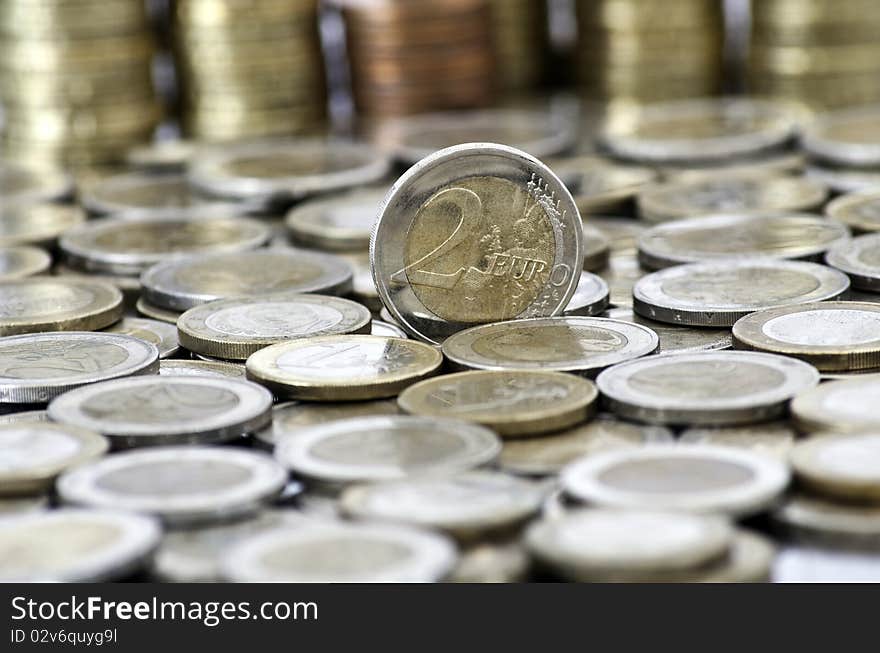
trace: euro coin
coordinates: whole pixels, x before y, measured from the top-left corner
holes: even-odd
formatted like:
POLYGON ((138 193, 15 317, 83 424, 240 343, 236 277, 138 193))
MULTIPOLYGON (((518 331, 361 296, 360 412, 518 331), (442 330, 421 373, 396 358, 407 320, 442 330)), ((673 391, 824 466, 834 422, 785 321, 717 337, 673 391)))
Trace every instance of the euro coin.
POLYGON ((185 176, 178 174, 153 174, 138 172, 130 172, 105 178, 86 186, 80 190, 80 202, 92 215, 109 215, 126 212, 143 212, 182 208, 206 203, 206 200, 199 198, 188 184, 185 176))
POLYGON ((39 245, 48 246, 54 244, 58 236, 70 228, 80 224, 86 220, 85 213, 77 206, 51 203, 33 203, 27 202, 6 204, 0 201, 0 246, 39 245))
POLYGON ((694 427, 688 428, 681 432, 679 439, 682 443, 716 445, 739 448, 769 456, 787 463, 789 453, 794 445, 797 438, 797 433, 787 421, 778 421, 733 427, 694 427))
POLYGON ((0 282, 0 336, 50 331, 67 331, 101 329, 116 322, 122 317, 122 292, 105 282, 69 279, 58 277, 37 276, 0 282))
POLYGON ((880 111, 875 107, 855 107, 828 114, 807 127, 802 137, 802 144, 807 153, 815 157, 838 165, 854 167, 867 167, 880 165, 880 111))
POLYGON ((639 191, 647 185, 657 180, 658 175, 652 168, 617 165, 611 162, 588 155, 574 158, 551 160, 547 162, 556 175, 562 180, 571 192, 581 215, 607 213, 612 214, 625 210, 627 203, 633 199, 639 191))
POLYGON ((383 337, 387 337, 407 339, 409 338, 408 334, 402 329, 394 324, 374 319, 371 322, 371 326, 370 335, 383 337))
POLYGON ((657 334, 659 339, 659 345, 656 353, 685 353, 709 350, 723 350, 732 348, 732 334, 730 329, 708 328, 698 328, 668 324, 644 318, 634 313, 631 308, 612 308, 605 312, 604 316, 613 319, 638 324, 646 327, 657 334))
POLYGON ((805 494, 795 494, 771 513, 774 522, 784 530, 786 534, 803 543, 828 547, 875 550, 880 537, 880 509, 877 505, 839 502, 805 494))
POLYGON ((369 247, 370 234, 377 218, 377 212, 388 190, 386 187, 353 190, 326 198, 318 198, 296 206, 286 215, 285 224, 295 242, 325 250, 356 251, 366 251, 369 247))
POLYGON ((144 300, 144 297, 139 297, 136 303, 136 307, 138 314, 154 320, 176 325, 178 319, 182 312, 170 310, 155 306, 144 300))
POLYGON ((584 270, 594 272, 602 270, 607 266, 611 251, 611 240, 602 230, 590 224, 585 223, 583 228, 584 234, 584 270))
POLYGON ((880 465, 877 454, 880 444, 880 435, 868 433, 856 434, 834 435, 810 438, 797 444, 790 454, 790 461, 798 481, 805 487, 820 495, 844 500, 861 501, 877 503, 880 499, 880 465))
POLYGON ((52 260, 50 255, 39 247, 23 246, 5 247, 0 246, 0 281, 30 276, 45 273, 51 265, 52 260))
POLYGON ((826 256, 826 261, 830 266, 847 274, 853 287, 872 292, 880 292, 880 234, 870 234, 857 237, 847 242, 841 242, 830 250, 826 256))
POLYGON ((870 432, 880 428, 880 409, 878 409, 877 398, 880 394, 880 378, 866 377, 825 383, 816 388, 805 390, 795 397, 791 405, 791 411, 798 429, 803 432, 870 432))
POLYGON ((128 335, 145 341, 155 345, 158 349, 160 358, 166 358, 175 354, 179 349, 176 329, 167 323, 155 320, 130 317, 125 317, 119 322, 106 328, 104 332, 128 335))
POLYGON ((847 225, 857 233, 880 231, 880 194, 872 190, 866 190, 837 197, 826 206, 826 212, 829 217, 847 225))
POLYGON ((160 361, 159 375, 172 377, 199 376, 220 377, 235 378, 244 380, 246 375, 243 366, 228 363, 193 360, 178 360, 167 359, 160 361))
POLYGON ((581 272, 578 284, 574 294, 564 310, 564 316, 594 316, 603 312, 608 306, 610 295, 610 291, 606 282, 600 277, 589 272, 581 272))

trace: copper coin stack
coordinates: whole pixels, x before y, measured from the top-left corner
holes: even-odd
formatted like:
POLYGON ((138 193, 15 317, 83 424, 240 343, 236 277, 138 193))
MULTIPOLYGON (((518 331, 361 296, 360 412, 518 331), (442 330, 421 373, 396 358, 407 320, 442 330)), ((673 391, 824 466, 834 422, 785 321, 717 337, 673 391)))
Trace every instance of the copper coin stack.
POLYGON ((542 82, 546 71, 549 43, 547 4, 545 0, 492 0, 492 23, 499 82, 501 89, 508 92, 523 91, 535 88, 542 82))
POLYGON ((287 135, 313 132, 323 127, 326 116, 326 82, 318 29, 317 0, 178 0, 173 17, 174 45, 177 70, 180 79, 181 121, 184 132, 192 138, 215 141, 275 135, 287 135))
POLYGON ((149 138, 161 117, 161 109, 155 95, 151 73, 155 46, 144 2, 107 2, 103 0, 3 0, 0 4, 0 99, 4 111, 3 157, 42 167, 75 167, 117 163, 131 145, 149 138))

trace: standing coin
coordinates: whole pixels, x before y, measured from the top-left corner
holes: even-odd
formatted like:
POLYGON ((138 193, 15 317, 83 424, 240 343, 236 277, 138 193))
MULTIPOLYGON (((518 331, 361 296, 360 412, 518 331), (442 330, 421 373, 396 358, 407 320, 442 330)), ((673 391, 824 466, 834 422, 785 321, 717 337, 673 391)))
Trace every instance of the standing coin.
POLYGON ((189 309, 177 321, 179 342, 187 349, 198 354, 230 360, 244 360, 257 351, 270 345, 289 340, 353 333, 364 333, 369 330, 372 317, 368 309, 352 301, 332 296, 286 293, 287 292, 209 302, 189 309))
POLYGON ((730 329, 694 328, 667 324, 648 319, 635 314, 631 308, 613 308, 604 313, 605 317, 641 325, 647 327, 659 336, 659 345, 657 353, 680 353, 710 350, 724 350, 732 347, 732 335, 730 329))
POLYGON ((286 471, 267 455, 239 449, 204 447, 163 447, 149 450, 119 453, 69 471, 60 477, 56 489, 63 502, 91 508, 112 508, 153 515, 174 526, 232 519, 255 512, 281 492, 287 479, 286 471))
POLYGON ((843 273, 818 264, 796 261, 775 261, 766 259, 738 261, 684 264, 650 274, 637 281, 633 289, 633 306, 636 313, 650 319, 675 324, 718 327, 731 326, 740 318, 759 310, 836 299, 846 292, 850 281, 843 273))
POLYGON ((878 503, 880 499, 880 435, 866 433, 858 434, 832 435, 810 438, 796 445, 790 454, 790 462, 800 483, 816 493, 838 499, 878 503))
POLYGON ((762 455, 727 447, 682 444, 675 446, 659 446, 636 448, 608 452, 580 460, 565 468, 560 476, 562 485, 568 495, 578 500, 603 507, 719 513, 735 516, 746 516, 763 510, 782 494, 789 482, 789 472, 785 463, 762 455))
POLYGON ((253 383, 228 378, 155 376, 148 378, 119 379, 85 386, 59 396, 49 405, 49 415, 54 421, 84 427, 101 433, 109 438, 114 447, 156 446, 164 444, 209 443, 228 441, 263 427, 271 420, 272 395, 263 388, 253 383))
POLYGON ((46 272, 52 264, 51 256, 44 250, 34 246, 23 246, 0 247, 0 281, 29 276, 46 272))
POLYGON ((398 399, 399 406, 407 413, 429 418, 457 418, 485 425, 502 435, 510 437, 535 435, 566 428, 585 420, 594 412, 598 394, 594 383, 575 376, 556 372, 530 371, 475 371, 447 375, 421 382, 405 390, 398 399))
POLYGON ((744 449, 772 457, 785 463, 797 437, 797 433, 787 421, 780 421, 735 427, 697 428, 688 428, 680 434, 680 441, 685 443, 717 445, 744 449))
POLYGON ((159 372, 160 376, 206 376, 245 379, 245 370, 243 366, 229 363, 194 360, 166 360, 160 361, 159 372))
POLYGON ((880 234, 868 234, 839 244, 831 249, 826 256, 826 262, 831 266, 847 274, 849 277, 853 287, 876 293, 880 292, 880 234))
POLYGON ((1 336, 48 331, 64 331, 101 329, 118 321, 123 316, 122 293, 116 288, 106 282, 52 277, 32 277, 0 282, 0 332, 1 336))
POLYGON ((560 317, 510 321, 474 327, 448 337, 441 348, 445 356, 458 369, 506 370, 527 369, 578 373, 584 375, 595 375, 600 371, 615 364, 650 354, 656 350, 659 342, 658 336, 648 328, 633 323, 601 318, 577 317, 560 317))
POLYGON ((61 233, 84 222, 86 218, 84 211, 79 206, 50 203, 39 203, 5 204, 0 201, 0 246, 31 245, 51 246, 61 233))
POLYGON ((608 307, 610 293, 608 285, 601 277, 589 272, 581 272, 578 284, 575 292, 565 309, 564 316, 591 316, 598 315, 608 307))
POLYGON ((248 358, 246 366, 248 377, 268 387, 278 396, 315 401, 352 401, 393 397, 409 386, 436 373, 443 361, 441 353, 435 347, 410 340, 362 335, 310 337, 301 340, 276 345, 260 350, 248 358))
POLYGON ((560 314, 574 293, 583 264, 582 224, 570 193, 548 168, 529 155, 502 145, 474 143, 444 149, 417 163, 395 183, 383 204, 371 242, 371 260, 378 293, 398 323, 413 335, 437 344, 451 334, 475 324, 560 314))
POLYGON ((179 348, 176 328, 165 322, 148 319, 125 317, 121 321, 103 330, 104 332, 128 335, 153 344, 158 348, 160 358, 166 358, 175 354, 179 348))
POLYGON ((150 268, 142 275, 143 299, 151 305, 175 311, 183 311, 210 301, 239 297, 249 297, 277 292, 321 293, 334 295, 347 293, 352 284, 352 271, 344 261, 334 256, 311 251, 286 248, 215 254, 166 261, 150 268))
POLYGON ((285 223, 290 234, 294 240, 305 245, 327 250, 356 251, 368 251, 371 232, 376 221, 378 209, 388 191, 387 187, 352 190, 343 194, 312 200, 294 207, 287 215, 285 223))
POLYGON ((795 357, 808 362, 823 371, 845 371, 867 369, 880 367, 880 304, 836 301, 802 305, 760 311, 739 319, 733 327, 733 337, 738 348, 751 349, 795 357))
POLYGON ((849 226, 855 233, 864 233, 880 231, 880 193, 870 189, 841 196, 828 203, 825 212, 829 217, 849 226))
POLYGON ((849 432, 872 431, 880 429, 880 377, 872 377, 829 382, 803 392, 794 399, 791 405, 791 411, 798 429, 804 432, 849 432))
POLYGON ((782 356, 753 352, 704 352, 650 357, 621 364, 602 372, 597 379, 597 384, 610 410, 622 417, 650 423, 701 425, 745 424, 769 420, 785 413, 789 400, 797 394, 816 385, 820 379, 817 370, 809 364, 782 356))

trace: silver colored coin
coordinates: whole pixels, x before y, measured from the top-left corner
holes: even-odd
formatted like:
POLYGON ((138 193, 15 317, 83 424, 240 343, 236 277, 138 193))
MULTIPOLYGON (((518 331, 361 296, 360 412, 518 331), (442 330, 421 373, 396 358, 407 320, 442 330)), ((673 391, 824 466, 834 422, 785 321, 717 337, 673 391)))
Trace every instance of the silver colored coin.
POLYGON ((371 241, 371 261, 378 294, 397 322, 413 336, 437 344, 453 333, 473 325, 509 319, 558 315, 564 310, 576 288, 583 261, 582 228, 577 208, 568 190, 548 168, 528 154, 505 146, 486 143, 471 143, 440 150, 416 164, 394 184, 384 202, 371 241), (454 206, 458 224, 449 221, 450 206, 454 206))
POLYGON ((802 136, 801 143, 804 149, 813 157, 838 165, 854 167, 880 166, 880 110, 875 106, 839 110, 825 115, 806 127, 802 136))
POLYGON ((783 493, 791 478, 786 464, 766 456, 728 447, 680 444, 676 446, 653 446, 608 452, 580 460, 565 468, 560 477, 564 491, 574 499, 602 507, 626 509, 668 510, 704 513, 721 513, 739 517, 754 514, 767 508, 783 493))
POLYGON ((512 583, 526 581, 532 564, 527 551, 516 541, 502 543, 488 542, 475 544, 460 551, 459 561, 448 580, 455 583, 512 583))
MULTIPOLYGON (((827 264, 847 274, 853 287, 871 292, 880 293, 880 234, 869 234, 854 238, 848 242, 841 243, 832 248, 826 255, 827 264)), ((879 296, 875 301, 880 300, 879 296)))
POLYGON ((57 492, 62 502, 92 509, 113 508, 155 516, 168 525, 175 526, 230 520, 254 513, 278 495, 287 481, 286 471, 267 455, 240 449, 205 447, 163 447, 149 450, 118 453, 66 472, 57 480, 57 492))
POLYGON ((795 494, 770 514, 774 522, 783 528, 787 534, 804 543, 842 548, 862 548, 874 551, 880 542, 880 507, 871 504, 867 505, 830 501, 804 494, 795 494))
POLYGON ((880 395, 880 378, 873 376, 826 383, 798 394, 791 403, 791 411, 798 430, 804 432, 823 432, 852 433, 877 431, 880 427, 880 405, 877 400, 880 395))
POLYGON ((156 374, 158 367, 158 351, 155 345, 127 335, 87 332, 58 332, 11 336, 0 339, 0 403, 44 404, 61 394, 84 385, 128 376, 156 374))
POLYGON ((15 204, 22 205, 41 201, 62 199, 72 194, 74 187, 73 179, 67 174, 42 170, 32 169, 4 161, 0 166, 0 204, 9 205, 15 204))
POLYGON ((409 337, 407 333, 401 328, 391 323, 373 319, 371 325, 370 335, 385 337, 408 339, 409 337))
POLYGON ((795 395, 818 385, 819 373, 813 366, 798 360, 771 354, 739 351, 727 352, 720 351, 655 356, 620 364, 601 373, 596 382, 609 410, 622 417, 650 423, 700 425, 729 425, 755 423, 776 418, 785 413, 789 402, 795 395))
POLYGON ((159 543, 161 532, 157 523, 152 518, 115 511, 65 509, 10 516, 0 518, 0 578, 4 582, 97 582, 119 580, 135 572, 145 565, 159 543))
POLYGON ((159 361, 159 375, 171 377, 203 376, 245 379, 246 374, 244 366, 223 362, 192 360, 166 360, 159 361))
POLYGON ((357 583, 372 583, 435 582, 444 579, 454 567, 457 557, 455 546, 444 536, 427 531, 395 525, 350 525, 335 523, 302 528, 280 529, 250 538, 230 550, 220 565, 225 580, 234 582, 357 583))
POLYGON ((729 349, 733 346, 731 329, 695 328, 667 324, 644 318, 634 313, 631 308, 612 308, 605 312, 604 316, 609 318, 638 324, 647 327, 656 333, 659 338, 659 347, 656 353, 684 353, 711 350, 722 350, 729 349))
POLYGON ((642 267, 649 269, 659 269, 683 263, 736 260, 760 256, 781 259, 818 260, 828 250, 835 246, 849 241, 849 229, 841 223, 814 215, 788 214, 784 215, 746 214, 705 216, 662 224, 643 233, 639 238, 639 260, 642 267))
POLYGON ((176 311, 183 311, 211 301, 281 292, 318 293, 335 295, 347 293, 352 283, 352 271, 346 262, 335 256, 311 251, 286 248, 194 256, 160 263, 148 269, 141 277, 143 299, 154 306, 176 311))
POLYGON ((295 437, 283 438, 276 447, 276 458, 299 476, 331 484, 382 481, 432 473, 451 473, 476 468, 494 461, 500 452, 502 443, 490 429, 456 420, 399 416, 377 416, 341 420, 299 431, 295 437))
POLYGON ((176 328, 168 323, 156 320, 130 317, 124 317, 121 321, 103 330, 107 333, 114 333, 132 336, 155 345, 158 350, 160 359, 172 356, 179 350, 179 346, 176 328))
POLYGON ((286 216, 285 223, 289 233, 295 241, 304 245, 332 251, 368 251, 371 232, 376 221, 378 209, 388 191, 387 187, 354 190, 324 198, 319 198, 297 205, 286 216))
POLYGON ((849 289, 849 278, 841 272, 818 264, 798 261, 774 261, 767 258, 738 261, 684 264, 650 274, 637 281, 633 288, 633 309, 641 316, 658 321, 684 325, 722 327, 731 326, 742 317, 759 310, 836 299, 849 289))
POLYGON ((786 421, 779 421, 736 427, 696 428, 688 428, 680 434, 679 438, 682 443, 715 445, 739 448, 765 455, 784 462, 788 461, 788 455, 795 443, 797 434, 793 427, 786 421))
POLYGON ((595 316, 600 314, 608 307, 610 295, 608 284, 599 276, 586 271, 580 273, 579 281, 574 294, 564 310, 564 316, 595 316))
POLYGON ((229 378, 156 376, 151 378, 118 379, 82 387, 59 396, 49 404, 49 415, 56 422, 79 426, 104 434, 116 448, 191 443, 213 443, 231 440, 264 427, 271 419, 272 396, 267 390, 253 383, 229 378))
POLYGON ((37 247, 23 245, 19 246, 0 247, 0 281, 45 273, 51 265, 53 259, 46 251, 37 247))
POLYGON ((142 212, 183 208, 207 202, 195 194, 183 174, 161 174, 138 172, 130 172, 104 178, 81 189, 79 195, 80 202, 87 211, 94 215, 107 215, 133 211, 142 212))
POLYGON ((658 336, 651 330, 636 324, 603 318, 575 317, 559 317, 512 321, 479 326, 460 332, 444 340, 442 350, 447 359, 458 369, 503 370, 522 370, 527 369, 572 372, 585 375, 594 375, 605 368, 652 353, 656 350, 659 342, 658 336))

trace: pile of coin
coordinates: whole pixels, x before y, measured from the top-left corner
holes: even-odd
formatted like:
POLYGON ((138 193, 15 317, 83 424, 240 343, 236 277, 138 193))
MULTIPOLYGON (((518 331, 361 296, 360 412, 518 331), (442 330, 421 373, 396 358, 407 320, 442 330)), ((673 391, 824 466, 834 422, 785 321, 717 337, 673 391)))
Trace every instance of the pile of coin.
POLYGON ((100 0, 83 0, 79 2, 58 2, 51 0, 10 0, 0 5, 0 98, 4 113, 3 153, 6 158, 46 167, 86 166, 120 162, 130 145, 148 139, 161 118, 161 109, 154 94, 151 70, 154 51, 153 35, 143 2, 118 2, 109 4, 100 0))
POLYGON ((213 141, 314 132, 324 125, 326 110, 325 74, 318 29, 317 0, 265 0, 242 2, 238 0, 179 0, 175 5, 173 17, 174 50, 180 85, 181 121, 184 132, 194 138, 213 141))
POLYGON ((509 92, 526 91, 533 89, 544 81, 549 51, 549 31, 546 0, 491 0, 492 18, 492 36, 494 40, 499 83, 502 90, 509 92))

